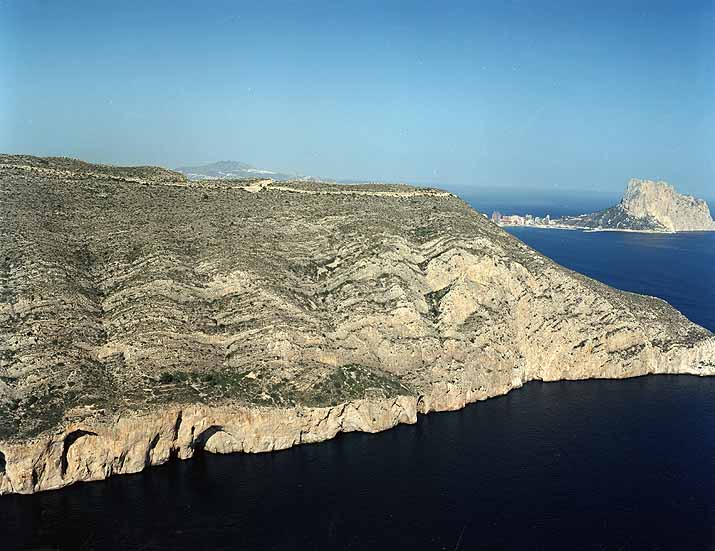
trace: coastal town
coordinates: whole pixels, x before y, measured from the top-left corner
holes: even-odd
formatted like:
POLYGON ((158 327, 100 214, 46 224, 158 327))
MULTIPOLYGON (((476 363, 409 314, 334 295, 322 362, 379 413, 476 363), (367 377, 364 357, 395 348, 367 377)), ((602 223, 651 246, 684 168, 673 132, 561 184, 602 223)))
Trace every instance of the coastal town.
POLYGON ((543 217, 535 216, 531 214, 527 214, 524 216, 513 214, 515 215, 504 215, 497 211, 493 211, 490 217, 491 221, 501 226, 527 226, 550 227, 554 227, 557 225, 555 221, 551 219, 549 214, 543 217))

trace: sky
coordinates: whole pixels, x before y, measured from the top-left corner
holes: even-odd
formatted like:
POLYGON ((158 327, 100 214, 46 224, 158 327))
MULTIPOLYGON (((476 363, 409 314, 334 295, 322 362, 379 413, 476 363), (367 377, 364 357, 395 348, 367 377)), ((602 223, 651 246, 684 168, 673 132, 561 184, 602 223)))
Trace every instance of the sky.
POLYGON ((453 189, 621 191, 630 177, 665 179, 684 192, 715 198, 715 3, 711 1, 567 1, 423 2, 416 1, 184 2, 137 2, 0 0, 0 152, 63 155, 110 164, 155 164, 172 167, 224 160, 242 161, 263 168, 326 177, 438 184, 453 189))

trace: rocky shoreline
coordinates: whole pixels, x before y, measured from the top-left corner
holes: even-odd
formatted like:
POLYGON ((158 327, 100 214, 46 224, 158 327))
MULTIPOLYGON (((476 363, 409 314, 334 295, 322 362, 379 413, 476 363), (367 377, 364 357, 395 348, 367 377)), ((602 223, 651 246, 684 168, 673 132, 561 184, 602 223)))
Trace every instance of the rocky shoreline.
POLYGON ((565 268, 534 251, 447 192, 403 186, 344 186, 311 182, 232 181, 188 182, 182 175, 153 167, 122 168, 90 165, 69 159, 0 156, 0 443, 0 494, 36 492, 140 470, 204 450, 217 453, 266 452, 331 438, 343 431, 377 432, 417 420, 417 414, 460 409, 466 404, 504 394, 528 382, 632 377, 649 374, 715 375, 715 337, 661 300, 616 290, 565 268))
MULTIPOLYGON (((63 431, 46 435, 29 442, 2 442, 4 469, 0 471, 0 494, 28 494, 65 487, 74 483, 102 480, 114 475, 138 473, 152 466, 161 465, 171 460, 189 459, 199 451, 214 453, 259 453, 283 450, 298 445, 316 443, 331 439, 341 433, 356 432, 375 433, 391 429, 400 424, 415 424, 420 414, 461 409, 473 403, 505 394, 528 383, 517 378, 502 387, 490 389, 467 389, 449 384, 439 385, 430 396, 400 396, 378 400, 358 400, 323 408, 251 408, 243 406, 208 407, 190 404, 161 411, 139 413, 106 421, 68 425, 63 431)), ((681 356, 654 362, 653 370, 623 374, 600 374, 578 378, 626 378, 657 374, 715 375, 715 365, 704 363, 715 356, 715 337, 708 344, 681 356)), ((530 380, 559 381, 558 375, 545 373, 530 380)))

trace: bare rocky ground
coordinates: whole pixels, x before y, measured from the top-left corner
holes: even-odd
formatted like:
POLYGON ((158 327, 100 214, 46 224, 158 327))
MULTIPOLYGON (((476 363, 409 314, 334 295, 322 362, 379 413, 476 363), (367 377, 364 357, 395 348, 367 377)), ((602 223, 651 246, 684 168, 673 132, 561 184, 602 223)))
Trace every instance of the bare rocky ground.
POLYGON ((618 291, 554 264, 484 218, 456 196, 439 190, 387 185, 345 186, 318 183, 245 180, 189 182, 179 173, 152 167, 123 168, 92 165, 71 159, 0 155, 0 493, 27 493, 139 470, 173 458, 189 458, 198 450, 259 452, 323 440, 345 431, 376 431, 415 421, 418 413, 453 409, 506 392, 531 380, 618 378, 655 373, 715 374, 715 337, 659 299, 618 291))

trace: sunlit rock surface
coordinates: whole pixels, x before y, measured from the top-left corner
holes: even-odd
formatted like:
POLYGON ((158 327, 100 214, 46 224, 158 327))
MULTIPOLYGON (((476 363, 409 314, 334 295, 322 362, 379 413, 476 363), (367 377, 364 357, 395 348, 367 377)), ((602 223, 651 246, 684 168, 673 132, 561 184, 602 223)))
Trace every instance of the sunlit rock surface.
POLYGON ((150 167, 122 168, 92 165, 69 159, 0 156, 0 493, 29 493, 142 469, 204 450, 217 453, 267 451, 328 439, 343 431, 381 431, 402 423, 414 423, 418 413, 458 409, 468 403, 502 394, 531 380, 618 378, 654 373, 715 374, 715 338, 661 300, 618 291, 555 264, 484 218, 456 196, 443 191, 391 185, 343 186, 310 182, 278 182, 258 179, 189 182, 179 173, 150 167))
POLYGON ((671 232, 692 231, 715 231, 715 223, 712 218, 707 204, 704 200, 680 194, 668 183, 661 181, 630 179, 622 200, 615 206, 595 213, 559 219, 558 224, 580 227, 588 229, 614 229, 640 231, 671 232))

